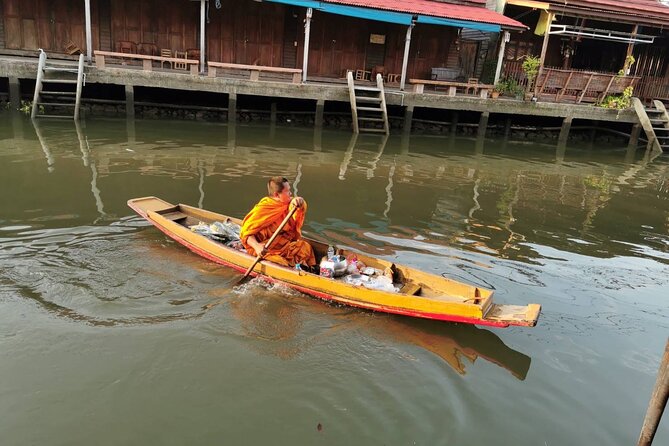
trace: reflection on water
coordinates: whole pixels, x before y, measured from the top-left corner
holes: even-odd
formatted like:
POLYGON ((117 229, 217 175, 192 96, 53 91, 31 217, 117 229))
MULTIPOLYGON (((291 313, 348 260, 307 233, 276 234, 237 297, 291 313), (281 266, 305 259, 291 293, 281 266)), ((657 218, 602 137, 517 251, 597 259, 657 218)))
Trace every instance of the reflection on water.
MULTIPOLYGON (((322 432, 340 427, 370 441, 436 444, 452 439, 453 443, 490 444, 495 431, 514 444, 571 444, 584 439, 593 444, 611 444, 610 435, 632 441, 637 432, 615 409, 620 398, 642 412, 648 397, 620 389, 619 382, 652 382, 658 358, 648 340, 663 338, 669 326, 665 291, 669 284, 669 178, 667 157, 650 159, 625 148, 566 147, 469 138, 372 136, 298 128, 150 121, 95 120, 82 123, 40 121, 36 124, 15 115, 0 122, 0 306, 14 309, 0 312, 0 325, 20 327, 22 319, 44 316, 74 326, 107 331, 101 337, 127 336, 131 346, 150 338, 149 356, 159 363, 167 362, 175 382, 187 381, 183 364, 197 363, 205 371, 210 358, 230 356, 230 364, 241 364, 239 389, 259 389, 254 406, 276 411, 287 401, 329 417, 322 432), (265 191, 265 178, 278 174, 288 176, 310 205, 305 231, 308 236, 493 289, 500 303, 542 303, 544 311, 537 328, 491 331, 468 326, 390 316, 330 305, 283 288, 251 281, 247 287, 234 289, 238 274, 192 254, 131 213, 125 201, 148 194, 242 217, 265 191), (523 425, 494 420, 498 409, 517 420, 538 419, 533 425, 552 426, 555 418, 574 426, 593 409, 607 432, 550 430, 539 440, 523 425), (282 390, 291 395, 277 403, 262 398, 282 390), (259 381, 253 370, 284 371, 259 381), (491 429, 482 431, 476 421, 482 412, 491 429), (191 355, 181 363, 173 357, 183 349, 191 355), (582 394, 588 408, 573 398, 582 394), (529 406, 513 403, 522 396, 529 406)), ((19 389, 29 387, 20 378, 39 361, 25 354, 21 342, 42 342, 25 334, 0 339, 20 360, 13 375, 0 368, 19 389)), ((92 377, 124 359, 122 351, 92 366, 92 377)), ((212 392, 231 392, 215 386, 227 379, 206 381, 212 392)), ((23 397, 2 392, 3 400, 21 402, 23 397)), ((87 344, 75 338, 71 348, 85 349, 87 344)), ((238 410, 239 399, 224 410, 238 410)), ((67 336, 71 327, 55 334, 67 336)))

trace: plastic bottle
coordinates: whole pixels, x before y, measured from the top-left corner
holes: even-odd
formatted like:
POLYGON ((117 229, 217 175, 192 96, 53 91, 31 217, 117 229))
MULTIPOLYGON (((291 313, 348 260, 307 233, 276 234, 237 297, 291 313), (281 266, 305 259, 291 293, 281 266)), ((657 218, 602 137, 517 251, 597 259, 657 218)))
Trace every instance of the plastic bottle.
POLYGON ((332 260, 333 256, 334 258, 335 251, 333 246, 331 244, 328 248, 327 252, 327 256, 328 260, 332 260))

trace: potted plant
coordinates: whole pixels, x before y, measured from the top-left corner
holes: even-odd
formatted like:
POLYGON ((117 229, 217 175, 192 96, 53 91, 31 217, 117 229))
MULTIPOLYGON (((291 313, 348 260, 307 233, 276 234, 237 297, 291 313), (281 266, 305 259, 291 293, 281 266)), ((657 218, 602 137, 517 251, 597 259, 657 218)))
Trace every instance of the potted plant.
POLYGON ((537 56, 526 55, 522 64, 522 68, 528 81, 525 93, 525 100, 529 100, 533 97, 534 87, 535 82, 538 75, 541 63, 540 58, 536 57, 537 56))
POLYGON ((506 91, 506 82, 502 80, 501 80, 494 86, 491 93, 491 97, 492 99, 496 99, 502 94, 506 91))

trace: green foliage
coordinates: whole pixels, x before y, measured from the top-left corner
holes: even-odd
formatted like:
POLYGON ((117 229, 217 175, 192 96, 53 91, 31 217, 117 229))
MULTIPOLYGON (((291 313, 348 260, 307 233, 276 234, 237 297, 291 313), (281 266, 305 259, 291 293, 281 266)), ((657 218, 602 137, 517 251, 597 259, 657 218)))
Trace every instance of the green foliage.
POLYGON ((631 99, 633 95, 633 87, 630 86, 625 89, 622 95, 607 95, 599 105, 604 108, 615 109, 621 110, 631 107, 631 99))
POLYGON ((500 79, 493 89, 503 95, 509 95, 507 96, 517 97, 522 96, 524 89, 515 79, 511 78, 500 79))
POLYGON ((535 80, 538 74, 541 63, 540 58, 535 56, 526 55, 522 64, 522 68, 528 80, 528 90, 532 88, 535 80))
MULTIPOLYGON (((29 101, 21 100, 21 104, 18 110, 23 113, 27 114, 31 114, 33 102, 29 101)), ((44 108, 41 104, 38 108, 38 113, 43 114, 45 110, 44 109, 44 108)))
POLYGON ((618 76, 624 76, 626 75, 628 71, 635 62, 635 58, 631 55, 630 55, 626 57, 623 68, 618 72, 618 76))

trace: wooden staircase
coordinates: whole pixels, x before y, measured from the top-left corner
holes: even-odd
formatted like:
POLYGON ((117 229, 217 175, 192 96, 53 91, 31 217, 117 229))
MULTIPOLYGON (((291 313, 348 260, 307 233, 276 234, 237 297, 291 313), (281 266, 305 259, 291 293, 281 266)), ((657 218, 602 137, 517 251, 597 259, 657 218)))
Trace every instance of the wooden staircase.
POLYGON ((632 102, 640 123, 646 135, 648 143, 648 149, 661 152, 669 148, 669 115, 663 103, 658 100, 653 100, 653 107, 645 107, 641 101, 637 98, 632 98, 632 102))
POLYGON ((84 64, 84 55, 80 53, 78 65, 65 62, 48 62, 46 53, 40 49, 40 54, 34 95, 31 114, 31 118, 64 118, 78 120, 82 89, 85 83, 84 64))
POLYGON ((356 86, 353 79, 353 73, 349 71, 347 75, 352 115, 353 129, 354 133, 367 132, 372 132, 389 134, 389 128, 387 111, 383 81, 381 74, 377 74, 377 87, 361 86, 356 86), (382 129, 377 125, 382 123, 382 129))

